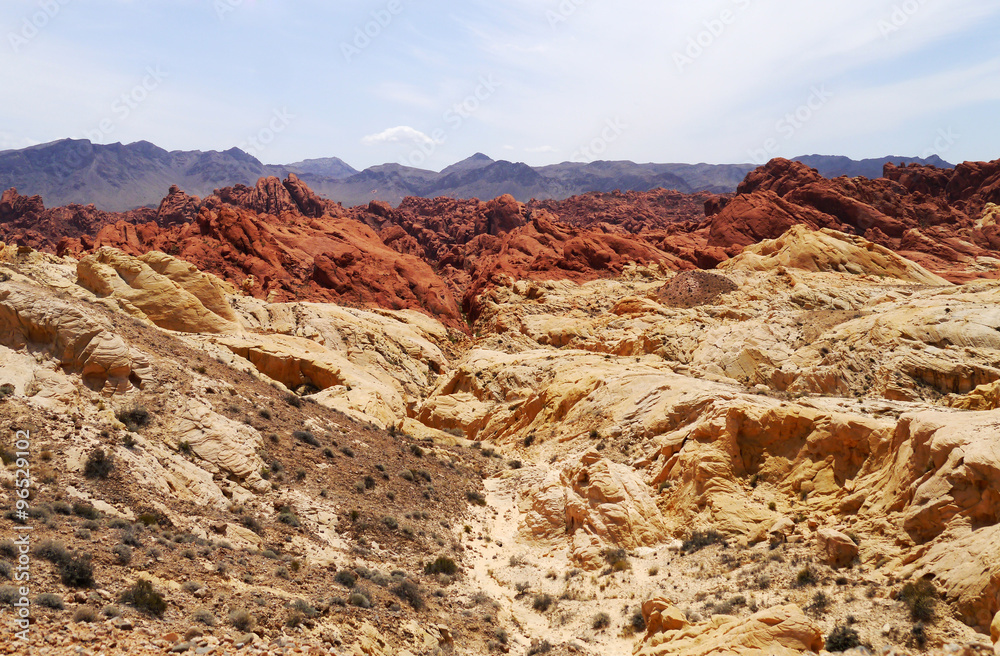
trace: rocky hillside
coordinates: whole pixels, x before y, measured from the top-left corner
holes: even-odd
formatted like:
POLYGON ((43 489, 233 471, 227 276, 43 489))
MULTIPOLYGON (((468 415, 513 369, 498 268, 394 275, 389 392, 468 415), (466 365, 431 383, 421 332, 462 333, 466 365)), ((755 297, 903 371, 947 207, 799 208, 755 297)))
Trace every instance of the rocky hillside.
MULTIPOLYGON (((670 655, 852 653, 1000 653, 1000 297, 995 227, 1000 162, 934 167, 886 167, 886 179, 827 179, 803 165, 777 159, 748 175, 735 196, 611 193, 523 205, 507 195, 488 202, 418 199, 346 209, 320 198, 293 174, 194 198, 176 188, 150 215, 104 215, 70 226, 36 200, 8 191, 0 208, 10 240, 0 251, 0 403, 3 487, 17 489, 17 430, 30 434, 31 500, 26 518, 7 494, 0 523, 0 580, 17 572, 16 525, 30 524, 33 653, 592 654, 670 655)), ((4 619, 21 596, 13 581, 0 581, 4 619)))

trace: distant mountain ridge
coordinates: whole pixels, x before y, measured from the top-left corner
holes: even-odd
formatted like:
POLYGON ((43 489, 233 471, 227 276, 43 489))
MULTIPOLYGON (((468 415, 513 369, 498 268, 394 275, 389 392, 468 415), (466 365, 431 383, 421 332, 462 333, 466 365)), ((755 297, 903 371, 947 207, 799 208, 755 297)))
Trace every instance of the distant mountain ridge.
MULTIPOLYGON (((101 145, 85 140, 64 139, 27 148, 0 152, 0 190, 16 187, 21 194, 41 195, 48 205, 93 204, 101 210, 118 211, 155 206, 174 183, 191 195, 205 196, 220 188, 240 184, 253 185, 259 177, 297 175, 318 193, 349 207, 379 200, 397 205, 406 197, 492 198, 509 193, 522 203, 535 199, 560 200, 587 192, 642 191, 663 188, 688 193, 701 192, 732 193, 748 173, 757 167, 753 164, 639 164, 629 161, 566 162, 540 167, 491 158, 479 152, 438 172, 389 163, 358 171, 337 157, 311 159, 284 165, 266 165, 237 147, 224 151, 168 151, 146 141, 101 145)), ((951 165, 936 156, 926 158, 889 157, 856 161, 846 157, 811 155, 796 158, 827 177, 850 176, 880 177, 884 163, 922 163, 950 169, 951 165)))

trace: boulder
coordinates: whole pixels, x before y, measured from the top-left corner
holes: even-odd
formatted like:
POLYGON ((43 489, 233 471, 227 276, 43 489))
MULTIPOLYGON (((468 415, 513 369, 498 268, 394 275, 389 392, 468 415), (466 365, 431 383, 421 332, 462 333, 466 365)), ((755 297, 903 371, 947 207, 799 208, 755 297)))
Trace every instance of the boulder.
POLYGON ((850 537, 838 531, 827 528, 820 528, 817 532, 818 543, 825 554, 827 563, 836 568, 848 565, 858 556, 858 546, 850 537))

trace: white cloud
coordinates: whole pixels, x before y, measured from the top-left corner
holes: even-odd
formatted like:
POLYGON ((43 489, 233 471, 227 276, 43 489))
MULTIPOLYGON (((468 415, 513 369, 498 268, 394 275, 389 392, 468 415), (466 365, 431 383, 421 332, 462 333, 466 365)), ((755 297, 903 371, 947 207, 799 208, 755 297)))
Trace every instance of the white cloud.
POLYGON ((544 146, 531 147, 525 148, 525 152, 532 153, 552 153, 557 152, 557 149, 552 146, 548 145, 542 145, 544 146))
POLYGON ((371 146, 393 143, 410 143, 418 145, 430 145, 436 143, 429 136, 409 126, 397 126, 385 130, 379 133, 365 136, 361 141, 364 145, 371 146))

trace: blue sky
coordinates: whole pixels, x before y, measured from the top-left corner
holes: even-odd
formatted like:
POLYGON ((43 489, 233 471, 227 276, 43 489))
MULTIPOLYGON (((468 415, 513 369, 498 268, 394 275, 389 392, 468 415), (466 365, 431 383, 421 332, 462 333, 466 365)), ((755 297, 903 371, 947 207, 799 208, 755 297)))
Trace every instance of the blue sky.
POLYGON ((0 8, 0 83, 5 91, 0 111, 0 150, 74 136, 105 143, 147 140, 169 149, 225 149, 238 145, 269 164, 336 155, 357 168, 394 161, 437 170, 476 152, 535 165, 571 160, 626 159, 637 161, 730 163, 815 153, 862 157, 939 154, 948 161, 1000 159, 1000 55, 995 46, 1000 27, 1000 5, 990 0, 860 0, 781 2, 730 0, 694 3, 671 0, 466 0, 288 1, 272 0, 5 0, 0 8))

